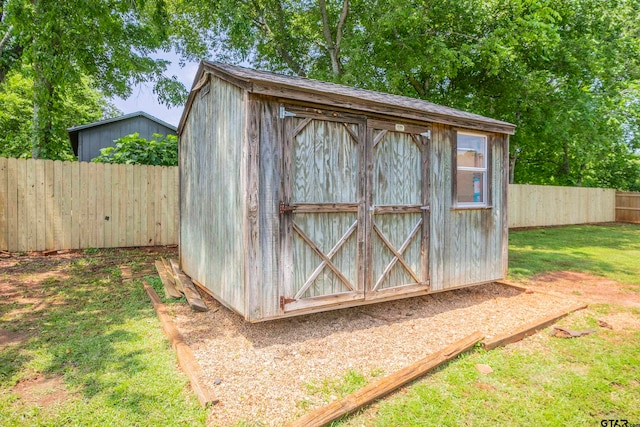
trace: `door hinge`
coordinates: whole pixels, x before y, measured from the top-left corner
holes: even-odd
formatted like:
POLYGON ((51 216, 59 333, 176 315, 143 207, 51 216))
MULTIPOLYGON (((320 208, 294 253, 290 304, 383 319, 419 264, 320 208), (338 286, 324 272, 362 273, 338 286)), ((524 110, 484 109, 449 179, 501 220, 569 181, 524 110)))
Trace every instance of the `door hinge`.
POLYGON ((427 139, 431 140, 431 130, 427 130, 427 131, 420 134, 421 135, 427 138, 427 139))
POLYGON ((280 106, 279 115, 280 118, 283 119, 286 117, 295 117, 296 115, 295 113, 287 111, 286 110, 284 106, 280 106))
POLYGON ((281 215, 286 213, 295 211, 295 207, 284 203, 285 202, 280 202, 279 207, 279 212, 281 215))
POLYGON ((295 299, 289 298, 282 296, 280 296, 280 307, 283 311, 285 306, 285 305, 296 301, 295 299))

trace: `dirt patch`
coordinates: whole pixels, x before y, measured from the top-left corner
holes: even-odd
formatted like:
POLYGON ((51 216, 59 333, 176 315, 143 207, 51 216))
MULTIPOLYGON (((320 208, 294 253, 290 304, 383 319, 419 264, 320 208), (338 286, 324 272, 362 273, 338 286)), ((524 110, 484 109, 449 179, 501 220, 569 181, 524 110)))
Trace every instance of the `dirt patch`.
POLYGON ((35 376, 19 382, 13 388, 13 392, 17 394, 23 402, 31 405, 35 404, 46 408, 54 405, 63 403, 70 398, 63 380, 61 376, 53 376, 47 377, 41 374, 35 376))
POLYGON ((29 338, 29 334, 19 332, 15 332, 4 329, 0 329, 0 350, 4 349, 7 346, 12 344, 25 342, 29 338))
POLYGON ((254 420, 269 425, 280 425, 327 402, 308 385, 322 384, 323 380, 341 378, 351 369, 371 379, 376 374, 387 375, 436 351, 476 331, 481 331, 488 337, 512 331, 517 326, 576 304, 578 299, 523 292, 497 283, 443 293, 256 324, 249 323, 211 299, 205 298, 212 311, 194 314, 187 306, 173 304, 176 324, 191 347, 203 373, 203 381, 211 387, 220 402, 211 412, 209 423, 213 425, 228 425, 243 420, 254 420))
POLYGON ((613 280, 584 273, 568 271, 559 271, 536 276, 526 285, 532 289, 544 291, 561 295, 568 295, 588 303, 607 303, 630 307, 636 307, 640 308, 640 287, 622 284, 613 280), (637 292, 631 290, 637 287, 637 292))
POLYGON ((611 329, 615 331, 619 331, 640 330, 640 316, 637 315, 630 312, 620 312, 612 313, 599 317, 599 319, 605 322, 611 329))

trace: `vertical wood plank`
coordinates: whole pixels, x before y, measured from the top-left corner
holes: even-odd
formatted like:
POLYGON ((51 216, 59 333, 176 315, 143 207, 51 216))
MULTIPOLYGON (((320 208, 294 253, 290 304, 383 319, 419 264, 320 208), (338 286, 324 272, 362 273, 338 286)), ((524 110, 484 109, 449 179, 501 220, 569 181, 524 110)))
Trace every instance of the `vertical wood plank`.
POLYGON ((111 228, 112 226, 112 240, 114 247, 122 247, 126 246, 126 200, 125 196, 126 190, 126 174, 125 165, 119 164, 114 164, 112 171, 112 178, 113 182, 112 191, 112 198, 113 214, 111 228))
POLYGON ((448 190, 444 168, 446 152, 443 146, 447 143, 447 139, 443 126, 439 124, 434 124, 432 128, 431 156, 431 168, 432 184, 430 190, 430 263, 431 285, 431 290, 439 290, 443 289, 444 276, 444 252, 445 233, 446 221, 445 223, 446 198, 448 194, 448 190))
POLYGON ((135 243, 134 237, 135 229, 135 205, 136 193, 134 171, 135 169, 133 165, 125 165, 125 182, 122 189, 123 191, 123 199, 126 200, 125 211, 125 247, 133 247, 135 243))
POLYGON ((81 176, 80 169, 82 161, 75 164, 70 164, 71 168, 71 198, 70 202, 71 210, 70 208, 71 220, 70 229, 71 239, 69 249, 76 249, 80 248, 80 227, 82 226, 81 219, 81 206, 80 202, 82 189, 80 180, 81 176))
POLYGON ((0 156, 0 250, 8 250, 9 246, 8 241, 8 216, 9 212, 8 199, 8 159, 0 156))
POLYGON ((510 166, 509 155, 510 151, 509 144, 509 135, 502 135, 502 170, 501 201, 500 207, 501 209, 501 218, 500 218, 502 227, 501 238, 501 255, 502 263, 501 267, 502 273, 502 277, 506 278, 508 271, 508 247, 509 225, 509 208, 510 204, 509 195, 509 164, 510 166))
POLYGON ((147 209, 147 201, 149 196, 147 192, 148 170, 152 167, 145 165, 139 165, 140 175, 139 190, 140 194, 139 201, 139 229, 138 231, 139 241, 138 245, 143 246, 149 245, 149 240, 147 237, 147 218, 148 214, 147 209))
POLYGON ((163 195, 162 172, 162 167, 154 167, 154 185, 155 189, 154 194, 154 241, 156 245, 162 245, 162 237, 161 233, 162 227, 162 213, 163 195))
POLYGON ((93 163, 91 164, 95 171, 95 180, 93 184, 95 188, 96 199, 95 206, 95 234, 94 247, 99 248, 104 248, 105 244, 104 233, 106 224, 104 211, 105 205, 104 183, 105 177, 104 178, 105 163, 93 163))
POLYGON ((260 206, 259 191, 260 151, 259 153, 260 105, 255 99, 250 99, 248 93, 244 93, 246 110, 245 115, 247 123, 246 128, 246 162, 243 172, 246 182, 246 196, 242 198, 246 200, 246 212, 244 229, 245 263, 245 280, 247 292, 245 296, 245 313, 251 313, 255 316, 260 317, 261 313, 257 312, 261 306, 260 302, 262 282, 262 276, 260 270, 261 263, 260 251, 259 214, 260 206))
POLYGON ((141 233, 142 229, 142 201, 143 197, 142 192, 142 166, 136 165, 133 168, 133 188, 131 193, 133 197, 133 220, 134 220, 132 233, 132 246, 139 246, 143 245, 143 241, 141 233))
POLYGON ((77 166, 77 162, 61 162, 59 167, 61 176, 60 180, 60 184, 62 191, 60 194, 61 230, 61 249, 68 249, 72 248, 72 212, 73 182, 72 169, 77 166))
POLYGON ((33 251, 37 246, 37 195, 36 191, 37 183, 37 179, 35 163, 36 161, 32 159, 28 159, 25 163, 26 189, 25 199, 24 216, 26 220, 24 226, 27 234, 23 251, 33 251))
POLYGON ((145 239, 148 245, 156 245, 154 236, 155 224, 154 216, 155 214, 155 189, 154 187, 155 167, 149 166, 147 170, 146 183, 146 203, 147 201, 146 211, 147 215, 146 220, 146 232, 145 239))
POLYGON ((55 202, 57 195, 55 191, 54 170, 54 161, 46 160, 44 165, 45 169, 44 173, 45 191, 44 197, 45 201, 45 226, 44 224, 45 242, 44 249, 49 250, 57 249, 55 242, 55 222, 58 215, 57 209, 55 207, 55 202))
POLYGON ((21 177, 19 173, 18 163, 18 159, 11 159, 7 159, 7 205, 8 209, 7 220, 7 247, 9 251, 18 251, 19 245, 18 230, 19 232, 19 203, 20 201, 18 196, 21 177))
POLYGON ((45 160, 33 160, 32 165, 35 170, 34 193, 35 199, 33 205, 35 208, 35 236, 34 245, 31 250, 41 251, 45 249, 46 243, 45 227, 46 221, 46 207, 47 203, 45 195, 45 160))
POLYGON ((279 203, 281 195, 282 175, 282 122, 278 117, 278 103, 263 98, 259 98, 261 106, 260 141, 260 171, 259 184, 260 198, 259 202, 260 234, 260 247, 262 264, 261 271, 262 288, 260 292, 260 311, 248 313, 251 319, 258 319, 261 314, 265 317, 276 316, 280 309, 279 305, 280 287, 281 283, 279 279, 280 269, 280 226, 279 203))
POLYGON ((77 206, 78 215, 76 218, 75 225, 78 229, 78 244, 77 248, 81 249, 84 248, 89 247, 89 233, 90 235, 89 212, 89 181, 90 177, 87 162, 79 162, 79 176, 78 183, 79 185, 78 200, 74 202, 74 216, 76 211, 75 207, 77 206))
POLYGON ((161 244, 164 245, 168 244, 168 228, 171 221, 169 218, 170 210, 168 205, 169 201, 170 186, 168 173, 167 167, 161 167, 162 191, 162 195, 161 224, 161 244))
POLYGON ((17 163, 16 167, 17 171, 17 192, 18 196, 17 203, 17 215, 18 219, 17 224, 17 232, 18 242, 16 251, 26 251, 28 246, 28 237, 27 233, 29 228, 33 228, 28 215, 27 197, 28 199, 27 165, 27 160, 23 159, 17 159, 17 163))
POLYGON ((112 228, 114 213, 112 198, 113 176, 113 166, 110 164, 104 164, 103 179, 103 214, 104 224, 103 228, 104 240, 103 244, 105 248, 113 247, 113 232, 112 228))
POLYGON ((178 167, 168 167, 171 191, 171 200, 169 204, 170 212, 170 217, 168 237, 169 244, 177 244, 179 239, 178 238, 179 214, 179 184, 178 167))
POLYGON ((84 248, 97 248, 97 228, 101 226, 101 222, 98 222, 96 204, 97 206, 97 187, 98 181, 96 164, 87 162, 82 163, 87 165, 85 170, 87 191, 85 194, 87 206, 86 211, 85 227, 87 228, 86 241, 84 248))

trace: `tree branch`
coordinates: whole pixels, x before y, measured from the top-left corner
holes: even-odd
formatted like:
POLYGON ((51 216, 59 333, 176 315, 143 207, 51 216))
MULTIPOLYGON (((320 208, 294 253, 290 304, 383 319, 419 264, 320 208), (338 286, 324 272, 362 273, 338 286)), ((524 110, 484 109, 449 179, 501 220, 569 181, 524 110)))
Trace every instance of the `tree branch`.
POLYGON ((10 25, 6 31, 5 35, 4 35, 0 41, 0 52, 2 52, 3 51, 5 46, 8 42, 10 38, 11 33, 13 29, 13 25, 10 25))
POLYGON ((346 19, 349 13, 349 6, 350 8, 349 0, 344 0, 342 10, 337 27, 336 34, 336 40, 335 44, 338 51, 338 53, 340 49, 344 26, 346 21, 346 19))
MULTIPOLYGON (((320 11, 324 37, 327 45, 327 49, 331 62, 333 74, 339 77, 342 73, 342 69, 339 57, 339 50, 336 42, 334 42, 329 23, 329 18, 326 6, 326 0, 318 0, 318 4, 320 11)), ((346 0, 345 1, 346 9, 348 13, 348 5, 346 0)), ((345 8, 343 5, 343 13, 344 15, 345 8)), ((340 19, 343 20, 342 13, 340 19)))

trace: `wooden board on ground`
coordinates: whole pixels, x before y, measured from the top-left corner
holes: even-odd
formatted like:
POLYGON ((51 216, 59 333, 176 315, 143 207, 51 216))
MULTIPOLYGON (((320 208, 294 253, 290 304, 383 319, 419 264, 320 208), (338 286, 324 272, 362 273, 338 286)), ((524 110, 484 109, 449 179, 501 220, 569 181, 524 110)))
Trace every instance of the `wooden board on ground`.
POLYGON ((166 297, 169 298, 182 298, 182 293, 177 290, 175 286, 175 281, 173 277, 165 267, 162 261, 156 259, 155 266, 159 276, 163 284, 166 297))
POLYGON ((174 274, 172 266, 168 260, 164 258, 160 259, 169 275, 170 275, 173 281, 174 286, 177 290, 183 294, 184 294, 184 290, 182 287, 181 283, 177 280, 175 280, 175 274, 174 274))
POLYGON ((514 332, 499 335, 489 340, 485 340, 482 345, 485 350, 490 350, 495 348, 501 346, 522 340, 522 339, 535 333, 540 330, 545 328, 565 316, 572 312, 586 308, 587 304, 582 303, 543 318, 532 321, 518 328, 514 332))
POLYGON ((322 426, 352 412, 365 405, 390 393, 400 387, 424 375, 431 370, 447 361, 452 359, 461 353, 471 348, 484 337, 480 332, 476 332, 448 346, 442 350, 432 354, 419 361, 412 364, 345 397, 313 411, 290 423, 288 427, 300 426, 301 427, 322 426))
POLYGON ((120 266, 121 276, 123 281, 129 281, 133 279, 132 275, 131 266, 122 265, 120 266))
POLYGON ((171 259, 170 262, 176 282, 178 288, 181 288, 191 308, 196 311, 208 311, 208 307, 204 303, 190 278, 183 273, 175 260, 171 259))
POLYGON ((215 398, 209 390, 200 383, 200 368, 190 348, 184 341, 182 336, 167 313, 166 306, 162 304, 159 297, 153 288, 143 278, 143 286, 155 309, 172 347, 176 352, 180 366, 190 380, 191 386, 198 398, 202 406, 205 407, 218 403, 219 400, 215 398))

